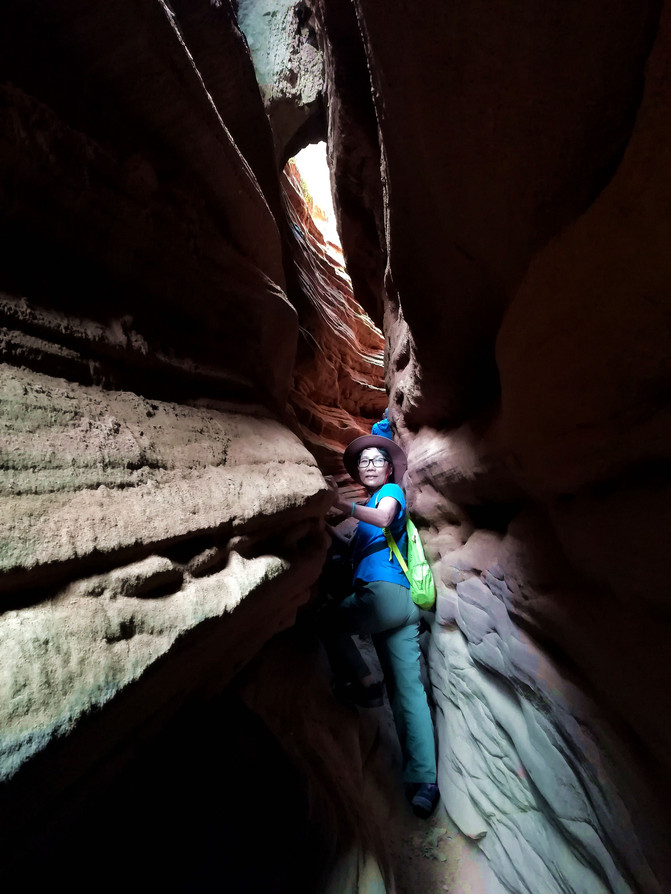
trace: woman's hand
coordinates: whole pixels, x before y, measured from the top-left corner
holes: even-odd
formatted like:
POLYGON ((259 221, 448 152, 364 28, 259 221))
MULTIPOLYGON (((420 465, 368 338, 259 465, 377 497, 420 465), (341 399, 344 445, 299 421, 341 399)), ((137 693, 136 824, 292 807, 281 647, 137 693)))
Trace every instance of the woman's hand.
POLYGON ((353 517, 359 521, 363 521, 381 528, 388 527, 396 517, 400 507, 398 502, 395 498, 388 496, 382 498, 376 508, 368 507, 341 500, 338 487, 334 479, 330 476, 325 477, 334 499, 333 508, 353 517))
POLYGON ((340 492, 337 484, 331 476, 326 476, 325 478, 333 499, 332 508, 345 513, 349 513, 351 504, 342 500, 340 496, 340 492))

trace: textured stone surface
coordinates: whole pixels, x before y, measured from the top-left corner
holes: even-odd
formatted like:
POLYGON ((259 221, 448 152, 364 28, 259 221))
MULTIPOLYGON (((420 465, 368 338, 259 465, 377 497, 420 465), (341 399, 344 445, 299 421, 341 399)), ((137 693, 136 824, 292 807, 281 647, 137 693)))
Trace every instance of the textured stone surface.
POLYGON ((379 326, 382 322, 384 311, 385 236, 380 145, 371 89, 370 75, 354 6, 349 0, 315 0, 315 23, 324 61, 329 163, 342 244, 348 270, 357 299, 379 326))
POLYGON ((356 25, 345 15, 330 41, 328 23, 342 3, 316 3, 322 26, 333 153, 342 153, 335 183, 341 222, 358 221, 361 242, 352 259, 369 254, 384 271, 384 327, 392 419, 409 456, 407 491, 439 583, 440 596, 430 669, 440 712, 440 773, 447 806, 463 830, 472 835, 509 891, 665 891, 671 883, 671 856, 664 838, 671 777, 668 755, 669 671, 664 659, 669 630, 665 579, 670 428, 668 416, 668 171, 671 124, 668 117, 669 11, 658 4, 624 4, 613 17, 601 3, 536 8, 533 4, 434 4, 419 16, 408 6, 355 0, 356 25), (367 117, 366 158, 376 132, 383 200, 372 176, 348 179, 347 137, 335 122, 367 117), (368 62, 376 120, 367 115, 364 77, 353 87, 342 81, 344 63, 361 41, 368 62), (364 228, 371 219, 384 221, 382 236, 364 228))
POLYGON ((205 86, 238 149, 249 165, 278 224, 282 218, 272 132, 263 114, 263 99, 250 55, 242 50, 245 39, 238 24, 231 0, 212 3, 207 0, 171 0, 170 8, 175 12, 178 26, 205 86))
POLYGON ((202 535, 237 533, 252 521, 260 529, 265 518, 301 505, 296 495, 305 487, 305 497, 321 490, 321 475, 297 438, 259 409, 238 413, 148 400, 136 395, 71 385, 65 381, 3 367, 0 371, 2 389, 3 513, 1 543, 4 587, 14 587, 38 568, 48 570, 51 581, 71 566, 72 561, 99 563, 125 550, 166 546, 202 535))
MULTIPOLYGON (((275 220, 255 178, 232 139, 166 7, 156 0, 145 0, 126 11, 122 4, 103 3, 94 15, 89 4, 62 5, 46 1, 30 5, 9 4, 3 37, 2 134, 0 157, 4 194, 2 224, 4 288, 22 296, 57 295, 58 310, 104 321, 107 316, 129 317, 144 337, 161 341, 164 353, 180 351, 194 362, 225 368, 250 379, 284 407, 298 334, 295 312, 285 297, 281 242, 275 220), (107 98, 103 117, 94 91, 107 98), (204 324, 210 326, 208 339, 199 338, 204 324), (227 340, 231 328, 238 331, 238 341, 227 340), (42 66, 26 64, 39 53, 42 66), (221 363, 222 343, 226 344, 226 361, 221 363)), ((250 109, 256 105, 260 131, 268 133, 257 91, 250 94, 250 109)), ((248 54, 241 36, 236 45, 238 54, 248 54)))
POLYGON ((547 247, 533 262, 502 323, 497 342, 497 358, 501 374, 502 404, 495 434, 497 447, 514 461, 528 488, 543 493, 574 492, 590 482, 626 476, 667 476, 671 427, 667 385, 671 371, 671 333, 669 322, 671 283, 671 259, 667 250, 670 189, 666 176, 671 156, 669 141, 671 86, 668 63, 671 44, 666 8, 648 65, 643 98, 624 157, 614 176, 590 208, 547 247))
MULTIPOLYGON (((299 440, 261 406, 199 407, 88 387, 23 369, 2 366, 2 561, 3 613, 0 619, 2 734, 0 765, 6 779, 54 744, 68 754, 68 739, 94 710, 99 712, 133 684, 140 685, 161 660, 178 649, 177 668, 195 648, 188 676, 164 669, 160 691, 151 693, 152 714, 159 715, 192 688, 213 685, 206 678, 213 674, 219 688, 255 653, 264 640, 291 623, 321 565, 326 545, 322 518, 330 502, 321 474, 299 440), (255 601, 257 616, 252 636, 241 637, 247 608, 237 620, 242 602, 255 601)), ((118 715, 112 731, 91 743, 73 772, 78 775, 148 720, 137 706, 118 715)), ((47 775, 22 809, 11 810, 18 829, 46 804, 64 782, 47 775)), ((5 795, 13 803, 12 788, 5 795)))
POLYGON ((316 40, 310 9, 307 3, 290 0, 237 0, 238 19, 247 39, 253 58, 258 81, 274 134, 278 162, 280 167, 305 144, 323 138, 324 129, 322 100, 323 80, 323 59, 316 40))
POLYGON ((541 890, 588 892, 604 891, 663 890, 644 855, 636 815, 628 811, 626 801, 646 794, 633 780, 634 791, 627 791, 629 755, 595 706, 564 677, 536 645, 512 625, 502 602, 486 583, 474 578, 457 585, 456 630, 434 628, 432 664, 434 691, 439 705, 441 750, 440 781, 449 812, 464 832, 477 839, 509 890, 541 890), (594 776, 590 767, 599 766, 599 776, 594 776))
POLYGON ((297 172, 291 167, 282 179, 288 219, 291 223, 291 247, 301 287, 302 304, 298 306, 301 329, 290 403, 296 412, 302 435, 326 473, 343 473, 342 452, 352 438, 369 432, 373 423, 380 419, 388 403, 383 384, 383 337, 355 299, 339 247, 327 243, 311 218, 302 194, 297 172))
POLYGON ((47 1, 8 5, 2 39, 1 241, 0 488, 3 506, 0 540, 1 831, 4 881, 25 860, 44 854, 50 826, 66 833, 82 797, 124 770, 137 744, 151 739, 185 704, 219 692, 274 634, 290 625, 319 573, 327 544, 322 519, 331 501, 317 464, 291 429, 286 404, 295 356, 299 319, 284 292, 283 248, 276 220, 280 194, 269 129, 248 51, 227 4, 106 3, 61 5, 47 1))

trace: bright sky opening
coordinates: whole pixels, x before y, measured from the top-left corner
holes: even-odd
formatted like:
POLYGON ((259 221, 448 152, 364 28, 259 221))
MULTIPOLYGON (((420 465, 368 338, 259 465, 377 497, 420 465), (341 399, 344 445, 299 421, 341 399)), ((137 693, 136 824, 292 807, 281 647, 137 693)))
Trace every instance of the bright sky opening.
POLYGON ((340 242, 337 231, 333 206, 329 172, 326 155, 326 143, 322 141, 316 144, 308 145, 295 156, 293 160, 305 185, 315 204, 324 215, 313 214, 313 219, 327 242, 331 242, 340 248, 340 242))

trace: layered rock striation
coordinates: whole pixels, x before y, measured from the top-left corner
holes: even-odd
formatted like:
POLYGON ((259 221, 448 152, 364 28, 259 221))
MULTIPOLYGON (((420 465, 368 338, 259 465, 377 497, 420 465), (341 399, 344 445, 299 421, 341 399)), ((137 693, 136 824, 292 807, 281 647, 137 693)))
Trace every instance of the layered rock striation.
MULTIPOLYGON (((375 726, 359 734, 357 718, 333 701, 316 639, 309 631, 277 665, 257 658, 311 598, 329 544, 323 521, 332 501, 321 472, 340 472, 343 445, 378 418, 387 402, 382 382, 382 337, 356 303, 339 255, 324 243, 290 177, 280 181, 277 159, 319 127, 322 56, 312 44, 298 53, 309 70, 296 95, 316 90, 306 110, 257 80, 249 49, 230 2, 56 3, 9 4, 2 36, 0 170, 2 183, 0 289, 0 492, 0 847, 3 882, 13 885, 28 862, 36 885, 66 872, 73 890, 83 889, 100 870, 100 840, 113 840, 122 827, 138 846, 133 886, 245 886, 280 891, 355 889, 364 876, 382 892, 391 878, 384 840, 361 791, 370 775, 360 755, 376 746, 375 726), (295 747, 292 717, 279 724, 281 691, 305 707, 306 674, 315 678, 310 703, 331 759, 313 773, 314 724, 295 747), (260 801, 279 827, 267 863, 257 861, 257 842, 247 834, 260 801), (344 771, 349 781, 343 796, 337 779, 344 771), (263 100, 272 106, 272 131, 263 100)), ((104 886, 128 885, 124 862, 108 861, 104 886)), ((307 18, 299 42, 313 34, 307 18)))
POLYGON ((301 190, 299 174, 293 166, 282 179, 288 219, 291 224, 291 247, 303 298, 299 343, 290 402, 297 415, 302 436, 326 473, 343 475, 342 451, 353 438, 369 432, 373 423, 380 418, 387 405, 387 397, 383 383, 384 342, 380 332, 355 299, 339 246, 327 242, 312 218, 301 190))
POLYGON ((95 3, 56 4, 48 1, 7 6, 2 40, 2 137, 0 143, 2 264, 0 388, 3 514, 0 523, 0 755, 3 873, 8 880, 21 862, 43 853, 48 829, 65 829, 100 789, 193 698, 214 698, 275 633, 291 625, 321 568, 327 544, 323 519, 331 500, 316 462, 300 440, 286 402, 291 386, 299 324, 296 309, 287 298, 282 239, 277 219, 280 197, 272 137, 246 44, 229 4, 95 3))

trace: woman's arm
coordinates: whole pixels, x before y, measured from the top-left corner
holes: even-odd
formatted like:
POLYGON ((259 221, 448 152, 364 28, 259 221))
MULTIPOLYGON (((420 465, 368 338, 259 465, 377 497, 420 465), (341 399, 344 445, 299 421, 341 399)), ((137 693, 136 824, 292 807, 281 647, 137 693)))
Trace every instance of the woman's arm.
POLYGON ((373 525, 381 528, 389 526, 396 517, 400 504, 394 497, 386 496, 381 499, 377 507, 368 507, 338 499, 334 505, 341 511, 351 515, 356 519, 373 525))
POLYGON ((360 521, 368 523, 381 528, 390 526, 397 514, 400 506, 400 502, 390 496, 383 497, 375 508, 363 506, 358 504, 342 500, 339 495, 339 491, 337 485, 333 479, 328 478, 327 481, 334 497, 334 507, 340 511, 351 516, 360 521))
POLYGON ((354 517, 361 521, 371 524, 381 528, 390 526, 396 517, 401 504, 393 497, 388 496, 382 498, 376 508, 361 506, 355 503, 354 517))

